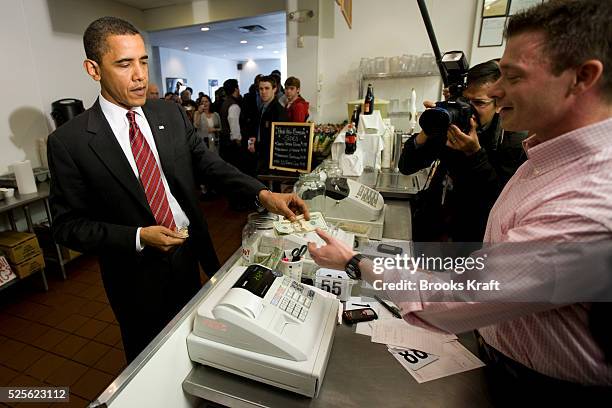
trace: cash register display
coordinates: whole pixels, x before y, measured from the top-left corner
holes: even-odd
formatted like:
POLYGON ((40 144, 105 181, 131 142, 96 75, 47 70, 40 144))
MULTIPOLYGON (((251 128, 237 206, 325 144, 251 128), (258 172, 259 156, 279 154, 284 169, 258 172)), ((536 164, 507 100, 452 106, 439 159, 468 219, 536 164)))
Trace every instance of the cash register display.
POLYGON ((270 303, 275 306, 278 306, 282 310, 300 320, 300 321, 304 321, 306 318, 314 297, 314 291, 295 281, 287 277, 285 277, 270 303))
POLYGON ((255 295, 263 299, 274 282, 277 276, 272 270, 258 265, 250 265, 242 275, 236 282, 233 287, 245 289, 255 295))

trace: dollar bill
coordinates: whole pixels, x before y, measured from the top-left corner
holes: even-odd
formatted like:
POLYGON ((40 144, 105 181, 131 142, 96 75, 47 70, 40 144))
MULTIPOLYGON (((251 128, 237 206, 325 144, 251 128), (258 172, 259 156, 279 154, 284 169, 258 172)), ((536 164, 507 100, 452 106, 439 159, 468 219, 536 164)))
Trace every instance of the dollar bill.
POLYGON ((317 228, 327 230, 327 224, 323 216, 320 212, 315 212, 310 214, 310 220, 305 220, 303 214, 296 217, 295 221, 292 222, 288 220, 275 221, 273 224, 277 232, 280 234, 305 233, 313 231, 317 228))

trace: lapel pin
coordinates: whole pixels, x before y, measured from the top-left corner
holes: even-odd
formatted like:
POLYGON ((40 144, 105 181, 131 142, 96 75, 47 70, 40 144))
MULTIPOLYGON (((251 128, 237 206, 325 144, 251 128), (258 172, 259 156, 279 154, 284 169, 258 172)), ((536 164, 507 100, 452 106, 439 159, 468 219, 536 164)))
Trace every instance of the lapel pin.
POLYGON ((160 125, 157 127, 161 130, 165 129, 164 125, 160 125))

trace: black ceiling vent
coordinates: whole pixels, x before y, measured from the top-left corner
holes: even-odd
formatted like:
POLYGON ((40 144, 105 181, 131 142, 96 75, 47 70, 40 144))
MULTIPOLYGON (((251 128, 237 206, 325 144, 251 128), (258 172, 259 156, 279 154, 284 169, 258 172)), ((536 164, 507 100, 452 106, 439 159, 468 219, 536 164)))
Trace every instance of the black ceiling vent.
POLYGON ((246 26, 237 27, 239 31, 245 33, 256 33, 263 32, 267 31, 267 29, 260 25, 248 25, 246 26))

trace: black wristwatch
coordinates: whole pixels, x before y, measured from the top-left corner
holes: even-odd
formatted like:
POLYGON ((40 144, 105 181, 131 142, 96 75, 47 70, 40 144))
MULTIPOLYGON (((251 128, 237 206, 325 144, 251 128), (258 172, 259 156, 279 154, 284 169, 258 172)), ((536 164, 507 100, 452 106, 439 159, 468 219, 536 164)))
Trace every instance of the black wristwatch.
POLYGON ((361 279, 361 272, 359 266, 360 261, 366 257, 361 254, 356 254, 349 260, 344 269, 350 278, 355 279, 361 279))

